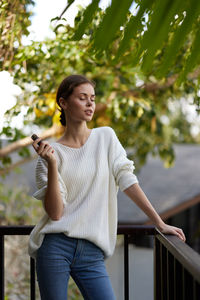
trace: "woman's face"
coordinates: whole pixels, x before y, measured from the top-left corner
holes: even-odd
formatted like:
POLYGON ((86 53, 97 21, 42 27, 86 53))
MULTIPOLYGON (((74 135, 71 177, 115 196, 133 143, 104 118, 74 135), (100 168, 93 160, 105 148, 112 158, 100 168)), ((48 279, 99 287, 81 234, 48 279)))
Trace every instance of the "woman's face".
POLYGON ((64 108, 68 120, 71 119, 78 121, 91 121, 95 110, 95 93, 94 89, 92 85, 88 83, 84 83, 74 88, 73 92, 68 98, 66 102, 65 100, 66 108, 64 108))

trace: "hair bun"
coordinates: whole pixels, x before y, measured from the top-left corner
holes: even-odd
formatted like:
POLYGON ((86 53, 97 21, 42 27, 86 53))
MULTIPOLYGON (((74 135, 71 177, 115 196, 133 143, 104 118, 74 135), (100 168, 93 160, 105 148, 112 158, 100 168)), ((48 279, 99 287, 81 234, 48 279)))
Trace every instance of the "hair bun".
POLYGON ((64 111, 61 107, 60 121, 61 125, 66 126, 66 120, 64 111))

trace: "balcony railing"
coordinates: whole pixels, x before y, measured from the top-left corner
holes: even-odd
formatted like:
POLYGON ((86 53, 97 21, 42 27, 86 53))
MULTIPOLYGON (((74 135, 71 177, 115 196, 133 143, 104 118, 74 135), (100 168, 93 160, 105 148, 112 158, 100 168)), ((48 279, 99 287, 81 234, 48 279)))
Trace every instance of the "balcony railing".
MULTIPOLYGON (((118 225, 118 235, 124 235, 124 299, 129 300, 129 253, 128 246, 131 241, 131 237, 138 235, 140 236, 149 235, 155 236, 154 237, 154 300, 200 300, 200 255, 187 245, 174 236, 165 236, 159 232, 154 226, 130 225, 118 225)), ((4 280, 4 237, 8 235, 29 235, 34 226, 0 226, 0 300, 4 300, 4 289, 5 285, 4 280)), ((35 300, 35 263, 33 259, 30 259, 30 299, 35 300)))

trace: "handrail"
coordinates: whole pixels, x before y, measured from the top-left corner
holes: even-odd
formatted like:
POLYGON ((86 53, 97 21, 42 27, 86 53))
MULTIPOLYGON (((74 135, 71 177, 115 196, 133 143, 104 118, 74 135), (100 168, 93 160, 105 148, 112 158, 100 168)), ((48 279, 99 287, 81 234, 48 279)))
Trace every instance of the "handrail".
POLYGON ((127 224, 123 224, 119 223, 118 226, 117 234, 120 235, 120 234, 135 235, 155 235, 156 231, 156 230, 155 226, 151 225, 143 225, 127 224))
MULTIPOLYGON (((155 226, 149 225, 143 225, 127 224, 123 224, 119 223, 118 225, 117 234, 131 234, 129 235, 135 234, 142 235, 153 235, 156 233, 155 230, 155 226)), ((0 235, 29 235, 32 230, 34 227, 34 225, 14 225, 8 226, 10 225, 6 226, 0 226, 0 235)))
POLYGON ((200 300, 200 255, 185 243, 175 236, 169 235, 164 235, 157 230, 156 229, 154 248, 154 292, 155 300, 163 300, 167 299, 182 300, 200 300))
POLYGON ((34 227, 34 225, 13 225, 15 226, 11 225, 5 226, 4 225, 2 226, 1 224, 0 229, 0 235, 29 235, 32 230, 34 227))
POLYGON ((174 257, 174 258, 178 260, 181 264, 195 279, 197 281, 200 283, 200 255, 185 243, 183 243, 180 239, 175 236, 171 235, 164 235, 160 232, 157 230, 156 237, 167 249, 174 257))
MULTIPOLYGON (((155 300, 171 299, 182 300, 200 300, 200 255, 191 248, 185 243, 180 240, 175 236, 168 235, 164 235, 157 230, 154 226, 123 224, 118 224, 117 235, 124 235, 124 299, 129 300, 129 250, 128 246, 131 241, 131 237, 137 235, 151 235, 155 237, 154 256, 154 262, 155 286, 154 290, 155 296, 155 300)), ((33 225, 25 226, 0 226, 0 300, 4 300, 4 235, 29 235, 34 227, 33 225)), ((35 300, 35 264, 33 259, 31 258, 30 262, 31 284, 30 300, 35 300)))

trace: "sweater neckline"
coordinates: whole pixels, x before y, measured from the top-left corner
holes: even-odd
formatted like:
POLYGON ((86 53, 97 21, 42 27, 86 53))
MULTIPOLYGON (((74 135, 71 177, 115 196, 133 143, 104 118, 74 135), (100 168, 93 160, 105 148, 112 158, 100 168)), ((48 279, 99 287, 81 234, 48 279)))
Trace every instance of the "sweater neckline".
POLYGON ((77 148, 73 147, 70 147, 61 143, 55 142, 57 144, 69 149, 77 151, 78 150, 82 149, 88 144, 90 139, 91 139, 91 137, 93 134, 94 128, 92 129, 91 130, 90 134, 85 142, 82 146, 77 148))

